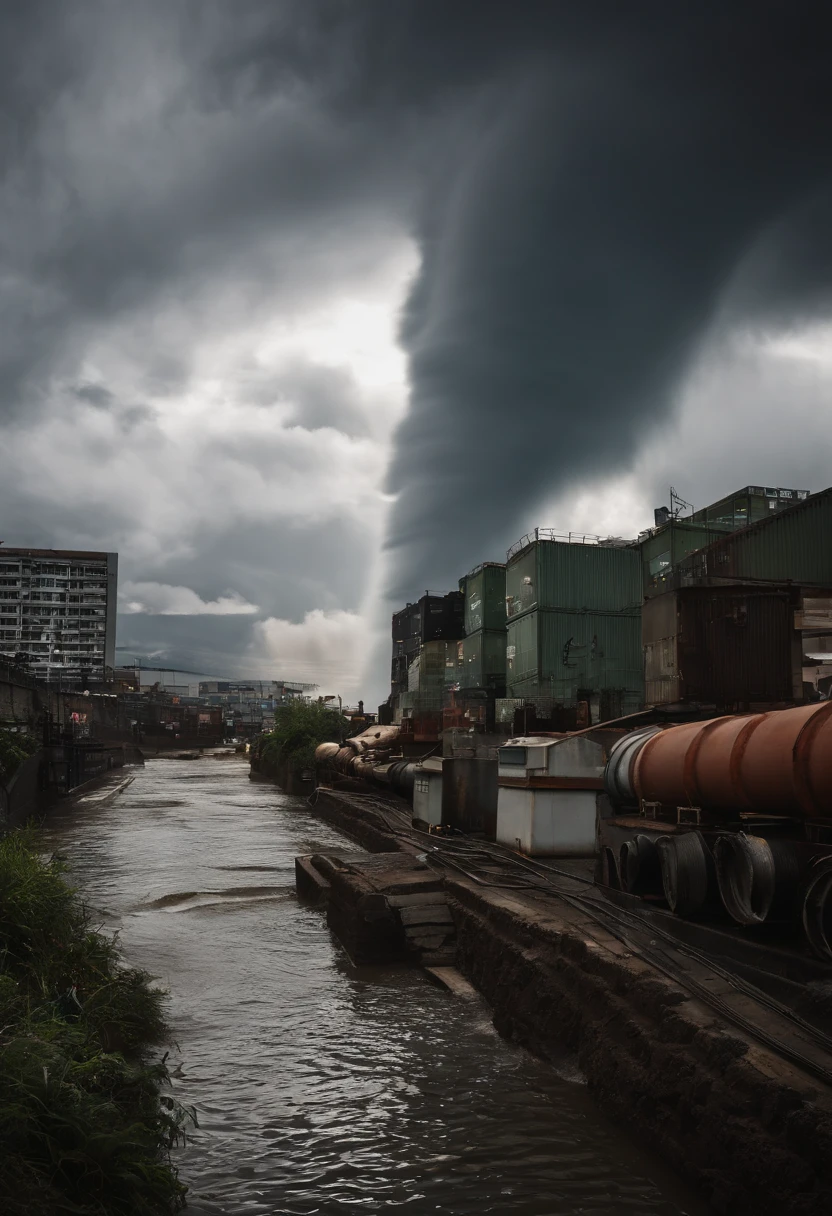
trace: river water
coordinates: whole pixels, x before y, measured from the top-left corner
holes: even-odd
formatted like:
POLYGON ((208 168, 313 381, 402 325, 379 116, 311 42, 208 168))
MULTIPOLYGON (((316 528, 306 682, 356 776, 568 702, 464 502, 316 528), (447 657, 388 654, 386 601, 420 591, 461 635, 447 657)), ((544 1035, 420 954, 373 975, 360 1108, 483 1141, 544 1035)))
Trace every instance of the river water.
POLYGON ((175 1157, 189 1194, 191 1216, 374 1213, 405 1206, 413 1216, 430 1213, 514 1216, 611 1216, 623 1213, 703 1216, 707 1209, 671 1174, 603 1118, 567 1061, 559 1072, 498 1038, 484 1006, 453 997, 412 969, 355 969, 331 937, 321 911, 298 903, 293 889, 295 855, 355 845, 315 818, 304 802, 250 779, 243 759, 208 756, 196 761, 150 760, 125 790, 109 801, 94 794, 65 807, 48 822, 47 845, 68 859, 77 883, 104 929, 118 929, 129 961, 154 973, 170 991, 170 1020, 178 1047, 172 1053, 176 1097, 197 1112, 199 1126, 175 1157))

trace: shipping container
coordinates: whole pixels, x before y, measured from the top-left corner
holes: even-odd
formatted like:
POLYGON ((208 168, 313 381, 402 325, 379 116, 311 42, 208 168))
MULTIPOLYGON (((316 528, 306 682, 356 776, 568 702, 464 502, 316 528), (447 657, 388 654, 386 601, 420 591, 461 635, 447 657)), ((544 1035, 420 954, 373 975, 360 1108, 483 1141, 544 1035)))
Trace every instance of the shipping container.
POLYGON ((674 587, 754 580, 832 587, 832 489, 828 489, 747 528, 724 537, 683 559, 673 580, 674 587))
POLYGON ((465 597, 460 591, 453 591, 446 594, 435 594, 427 593, 416 603, 410 604, 392 615, 392 638, 395 654, 407 653, 411 654, 426 642, 439 639, 461 639, 464 631, 464 615, 465 597))
POLYGON ((722 530, 735 531, 771 517, 773 513, 786 509, 796 503, 808 499, 810 492, 780 487, 747 486, 706 507, 692 513, 689 521, 695 524, 700 523, 715 526, 722 530))
POLYGON ((553 705, 572 706, 583 700, 599 702, 604 692, 604 711, 598 710, 604 720, 640 708, 643 702, 643 686, 640 612, 610 613, 538 610, 508 622, 506 655, 508 696, 536 700, 549 699, 553 705))
POLYGON ((668 589, 674 568, 688 555, 708 545, 725 534, 725 529, 703 523, 695 523, 689 520, 673 520, 645 534, 639 539, 642 568, 643 589, 645 597, 660 594, 668 589))
POLYGON ((557 609, 562 611, 639 612, 642 600, 641 557, 637 544, 580 543, 551 539, 540 539, 542 530, 538 530, 526 546, 516 551, 509 550, 506 571, 506 596, 507 616, 510 620, 534 609, 557 609))
POLYGON ((506 564, 496 563, 485 563, 470 572, 459 584, 465 595, 465 607, 464 624, 466 637, 481 630, 504 630, 506 623, 506 564))
POLYGON ((462 669, 462 641, 451 641, 436 640, 425 643, 418 655, 408 666, 407 671, 406 690, 411 693, 430 694, 432 708, 442 708, 442 690, 458 686, 462 669))
POLYGON ((423 643, 440 639, 461 639, 464 634, 464 617, 465 597, 460 591, 453 591, 443 595, 426 594, 419 601, 421 639, 423 643))
POLYGON ((506 681, 506 630, 502 629, 497 631, 480 630, 467 636, 462 643, 462 669, 459 676, 460 687, 466 689, 483 688, 492 690, 496 696, 504 696, 506 681))
POLYGON ((802 700, 802 638, 794 623, 799 593, 787 587, 746 587, 686 588, 666 593, 646 601, 642 618, 646 704, 650 707, 688 702, 728 711, 791 705, 802 700))
POLYGON ((412 603, 392 615, 392 638, 394 645, 398 643, 405 649, 405 644, 414 638, 417 643, 421 641, 420 632, 420 608, 418 603, 412 603))

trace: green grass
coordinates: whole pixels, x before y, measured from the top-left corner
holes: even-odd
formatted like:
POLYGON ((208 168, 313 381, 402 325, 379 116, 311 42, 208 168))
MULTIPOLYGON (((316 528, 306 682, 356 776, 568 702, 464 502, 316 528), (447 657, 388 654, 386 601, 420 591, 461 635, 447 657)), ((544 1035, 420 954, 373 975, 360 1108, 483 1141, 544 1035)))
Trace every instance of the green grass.
POLYGON ((66 880, 63 864, 40 857, 34 835, 14 832, 0 839, 0 1146, 0 1208, 5 1216, 56 1216, 61 1213, 107 1216, 153 1216, 182 1209, 185 1191, 170 1161, 170 1149, 184 1138, 185 1113, 166 1091, 168 1075, 164 1059, 154 1058, 167 1037, 163 993, 146 973, 123 966, 116 940, 92 930, 84 906, 66 880))

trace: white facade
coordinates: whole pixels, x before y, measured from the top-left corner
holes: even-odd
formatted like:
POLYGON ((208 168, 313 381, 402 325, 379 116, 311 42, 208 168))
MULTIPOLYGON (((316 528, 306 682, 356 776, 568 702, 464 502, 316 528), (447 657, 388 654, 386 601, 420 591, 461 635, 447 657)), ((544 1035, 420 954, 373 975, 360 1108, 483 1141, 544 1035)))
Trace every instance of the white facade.
POLYGON ((422 821, 432 826, 440 826, 442 822, 442 799, 443 783, 442 762, 440 758, 431 758, 418 768, 414 780, 413 803, 413 819, 422 821))
POLYGON ((604 747, 584 735, 559 738, 534 736, 512 739, 498 750, 498 786, 497 841, 531 856, 588 857, 597 851, 597 805, 605 764, 604 747))
POLYGON ((0 655, 7 661, 19 660, 30 674, 42 679, 95 683, 105 680, 115 663, 117 575, 118 556, 114 553, 0 548, 0 655))
POLYGON ((577 857, 592 857, 597 852, 597 794, 596 790, 513 788, 499 787, 498 792, 497 841, 530 856, 577 857))

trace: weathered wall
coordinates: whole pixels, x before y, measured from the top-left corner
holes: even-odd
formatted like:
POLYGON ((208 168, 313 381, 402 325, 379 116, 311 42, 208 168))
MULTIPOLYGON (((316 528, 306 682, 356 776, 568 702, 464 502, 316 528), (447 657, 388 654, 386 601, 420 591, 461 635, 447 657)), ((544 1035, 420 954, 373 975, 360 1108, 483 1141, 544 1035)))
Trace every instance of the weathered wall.
POLYGON ((0 723, 16 723, 35 727, 48 713, 55 722, 64 723, 73 712, 86 715, 87 722, 114 732, 119 730, 119 705, 116 696, 93 693, 86 697, 79 693, 65 692, 42 683, 4 664, 0 664, 0 723))
POLYGON ((565 1047, 577 1053, 580 1067, 602 1109, 702 1190, 717 1212, 741 1216, 822 1216, 832 1211, 832 1100, 827 1089, 744 1037, 596 925, 569 908, 556 907, 533 919, 509 897, 489 892, 486 898, 463 881, 448 879, 445 887, 457 932, 457 964, 491 1005, 497 1030, 545 1059, 561 1061, 565 1047))
MULTIPOLYGON (((55 753, 60 754, 63 749, 54 747, 40 750, 25 760, 14 773, 7 787, 0 786, 0 826, 18 827, 30 820, 41 818, 61 796, 64 791, 56 779, 55 753)), ((104 748, 102 772, 107 772, 125 765, 143 764, 143 756, 140 749, 130 744, 117 743, 104 748)), ((76 793, 79 786, 70 792, 76 793)), ((62 767, 59 760, 57 767, 62 767)))

